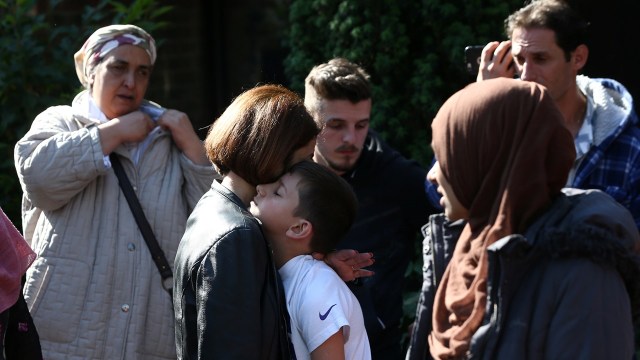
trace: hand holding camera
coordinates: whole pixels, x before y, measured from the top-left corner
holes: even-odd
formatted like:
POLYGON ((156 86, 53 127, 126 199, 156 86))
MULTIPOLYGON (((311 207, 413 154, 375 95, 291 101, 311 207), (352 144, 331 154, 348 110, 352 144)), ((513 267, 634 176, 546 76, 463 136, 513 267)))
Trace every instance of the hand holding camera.
POLYGON ((494 41, 489 43, 485 46, 479 45, 465 47, 465 59, 467 70, 472 74, 477 74, 477 81, 500 77, 506 77, 513 78, 516 74, 513 58, 511 54, 511 41, 507 40, 502 42, 494 41))

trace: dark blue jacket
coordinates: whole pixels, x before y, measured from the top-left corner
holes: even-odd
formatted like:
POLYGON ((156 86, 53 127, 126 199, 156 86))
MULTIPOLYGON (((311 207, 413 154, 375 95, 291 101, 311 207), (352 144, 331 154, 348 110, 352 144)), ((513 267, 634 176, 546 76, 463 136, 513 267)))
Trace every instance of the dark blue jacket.
POLYGON ((355 249, 361 252, 373 252, 376 261, 371 268, 375 273, 373 277, 361 279, 358 284, 349 285, 361 304, 374 359, 390 358, 397 359, 401 354, 401 331, 399 327, 403 311, 403 301, 402 296, 405 274, 410 258, 419 239, 419 229, 435 211, 428 203, 424 190, 425 168, 418 163, 407 159, 384 143, 374 132, 370 131, 364 145, 362 153, 353 170, 342 175, 353 187, 359 203, 358 213, 353 226, 346 236, 339 244, 339 248, 355 249))

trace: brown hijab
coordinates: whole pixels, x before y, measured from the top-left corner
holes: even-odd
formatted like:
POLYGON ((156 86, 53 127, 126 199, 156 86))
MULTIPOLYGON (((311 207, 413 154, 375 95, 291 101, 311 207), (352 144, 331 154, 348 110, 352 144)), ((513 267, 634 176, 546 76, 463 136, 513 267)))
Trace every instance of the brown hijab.
POLYGON ((433 315, 433 330, 428 339, 432 356, 437 359, 455 359, 466 356, 472 336, 480 326, 485 312, 487 271, 486 247, 505 236, 524 232, 536 217, 545 211, 564 185, 575 157, 573 138, 563 125, 563 119, 546 89, 540 85, 530 82, 501 78, 472 84, 455 94, 445 102, 432 123, 433 149, 444 176, 448 179, 457 198, 469 211, 468 223, 458 241, 451 260, 436 293, 433 315))

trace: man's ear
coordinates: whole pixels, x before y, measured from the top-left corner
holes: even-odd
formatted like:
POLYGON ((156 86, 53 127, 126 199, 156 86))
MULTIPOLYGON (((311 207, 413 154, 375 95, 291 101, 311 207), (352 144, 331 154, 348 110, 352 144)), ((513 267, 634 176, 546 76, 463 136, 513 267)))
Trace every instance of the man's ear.
POLYGON ((578 73, 583 69, 586 64, 588 57, 589 51, 587 46, 583 44, 580 44, 573 52, 572 57, 572 61, 577 73, 578 73))
POLYGON ((288 228, 286 234, 289 237, 293 239, 299 239, 310 238, 313 232, 313 228, 311 223, 304 219, 300 219, 297 223, 288 228))

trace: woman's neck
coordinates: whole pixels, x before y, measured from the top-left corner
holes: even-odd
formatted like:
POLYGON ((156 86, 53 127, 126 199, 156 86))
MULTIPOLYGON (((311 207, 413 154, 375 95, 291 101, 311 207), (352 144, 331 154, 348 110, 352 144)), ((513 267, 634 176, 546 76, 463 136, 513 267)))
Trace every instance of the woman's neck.
POLYGON ((232 191, 235 195, 239 197, 246 206, 248 206, 257 193, 255 186, 250 184, 238 175, 231 171, 223 177, 221 184, 232 191))

